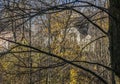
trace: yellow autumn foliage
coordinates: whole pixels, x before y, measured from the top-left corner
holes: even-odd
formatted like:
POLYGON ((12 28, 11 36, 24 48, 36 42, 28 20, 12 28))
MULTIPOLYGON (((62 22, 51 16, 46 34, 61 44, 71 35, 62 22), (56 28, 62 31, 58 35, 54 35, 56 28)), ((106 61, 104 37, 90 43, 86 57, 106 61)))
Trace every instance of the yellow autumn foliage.
POLYGON ((77 84, 77 71, 76 70, 72 68, 71 70, 70 68, 70 84, 77 84))

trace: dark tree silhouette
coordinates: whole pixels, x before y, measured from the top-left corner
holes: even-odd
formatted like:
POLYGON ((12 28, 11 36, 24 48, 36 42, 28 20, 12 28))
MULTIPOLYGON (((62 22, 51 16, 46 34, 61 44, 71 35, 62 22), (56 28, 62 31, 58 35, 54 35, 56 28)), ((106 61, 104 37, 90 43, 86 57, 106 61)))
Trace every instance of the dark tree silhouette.
POLYGON ((110 5, 109 12, 113 17, 110 16, 109 30, 109 34, 110 46, 111 60, 112 68, 115 69, 115 74, 120 77, 120 8, 119 10, 120 6, 120 0, 108 0, 110 1, 110 5))

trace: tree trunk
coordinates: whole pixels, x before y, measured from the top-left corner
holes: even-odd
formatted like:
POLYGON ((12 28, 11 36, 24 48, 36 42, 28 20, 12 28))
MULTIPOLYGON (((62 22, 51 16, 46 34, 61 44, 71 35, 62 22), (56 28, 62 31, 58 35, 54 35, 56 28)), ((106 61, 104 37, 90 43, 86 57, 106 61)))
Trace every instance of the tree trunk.
POLYGON ((110 14, 114 17, 110 17, 109 30, 109 35, 110 47, 111 61, 111 65, 114 70, 115 70, 115 74, 120 78, 120 0, 109 0, 110 2, 110 6, 109 10, 110 14))

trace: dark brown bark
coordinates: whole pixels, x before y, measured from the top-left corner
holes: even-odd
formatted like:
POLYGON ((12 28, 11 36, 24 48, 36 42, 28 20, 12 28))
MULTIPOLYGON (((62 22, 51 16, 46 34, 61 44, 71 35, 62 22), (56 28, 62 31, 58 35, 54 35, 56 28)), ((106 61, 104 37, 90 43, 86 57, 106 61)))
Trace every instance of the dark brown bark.
POLYGON ((115 70, 115 74, 119 77, 120 77, 120 0, 109 0, 110 2, 110 6, 109 10, 110 14, 114 17, 110 17, 109 29, 109 33, 110 47, 111 61, 111 65, 114 70, 115 70))

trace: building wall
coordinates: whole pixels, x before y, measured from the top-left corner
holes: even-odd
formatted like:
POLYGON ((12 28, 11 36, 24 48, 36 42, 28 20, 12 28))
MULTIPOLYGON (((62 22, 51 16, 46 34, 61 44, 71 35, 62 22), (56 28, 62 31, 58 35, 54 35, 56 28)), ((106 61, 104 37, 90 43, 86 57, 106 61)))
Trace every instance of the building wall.
MULTIPOLYGON (((7 50, 9 46, 9 42, 4 40, 0 39, 0 49, 1 51, 6 50, 7 50)), ((0 37, 7 39, 11 39, 13 35, 12 32, 4 31, 6 32, 1 32, 0 37)))

